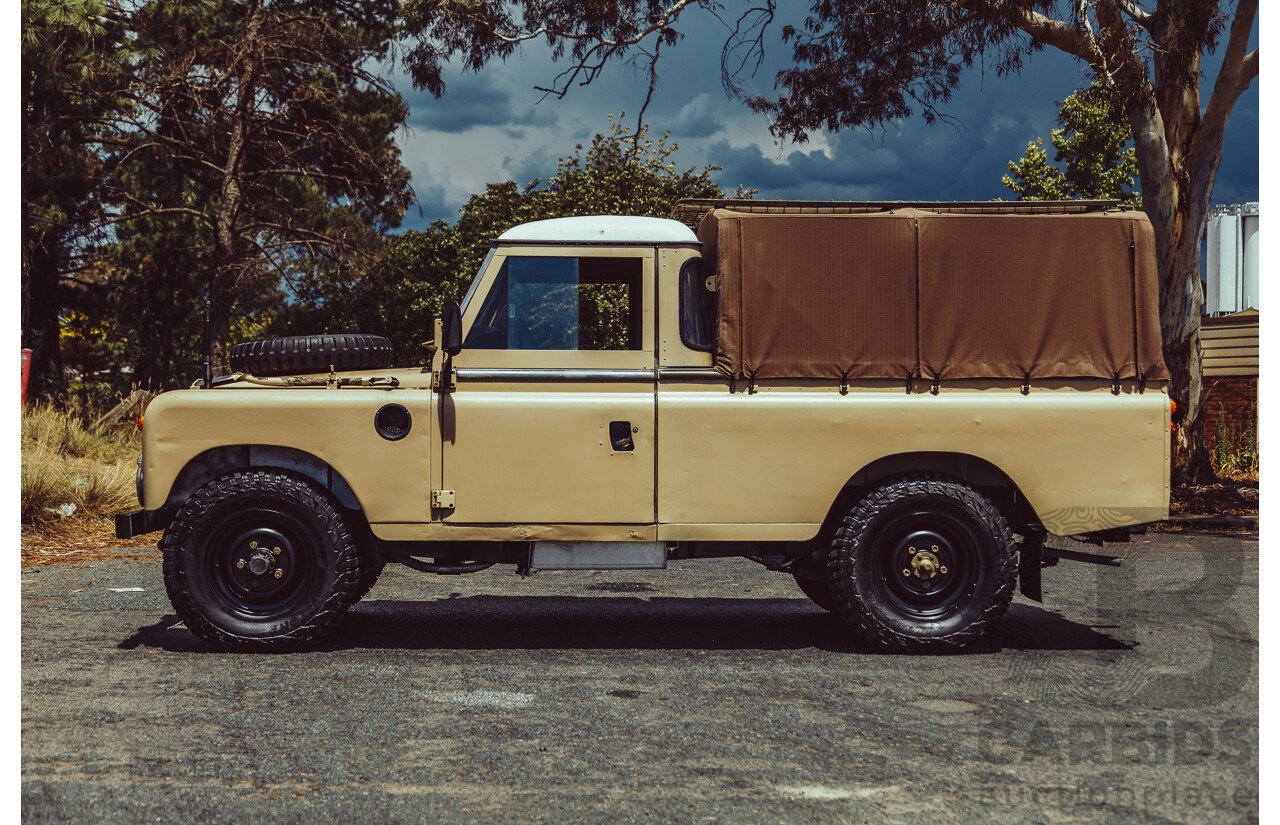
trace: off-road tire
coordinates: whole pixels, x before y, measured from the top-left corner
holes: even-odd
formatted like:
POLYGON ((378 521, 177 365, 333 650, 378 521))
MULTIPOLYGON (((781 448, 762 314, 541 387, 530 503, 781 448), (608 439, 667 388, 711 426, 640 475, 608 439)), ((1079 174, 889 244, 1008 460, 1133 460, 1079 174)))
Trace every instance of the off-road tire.
POLYGON ((826 570, 821 570, 807 576, 799 572, 793 572, 793 576, 799 588, 814 604, 827 611, 833 613, 837 612, 836 603, 831 591, 830 584, 826 576, 826 570))
POLYGON ((1017 572, 1016 548, 1005 518, 988 498, 957 480, 936 474, 919 474, 899 479, 869 493, 846 513, 836 533, 828 558, 828 579, 838 615, 865 641, 880 649, 897 652, 938 653, 961 649, 989 631, 1005 613, 1013 594, 1017 572), (947 572, 919 576, 910 561, 925 551, 947 572))
POLYGON ((393 351, 391 340, 381 336, 351 333, 284 337, 253 340, 236 344, 229 348, 229 361, 232 371, 262 376, 328 372, 332 368, 337 371, 352 371, 384 368, 392 365, 393 351))
POLYGON ((292 649, 324 635, 357 600, 360 581, 359 548, 353 532, 327 493, 305 478, 281 471, 243 470, 214 479, 190 496, 179 510, 161 540, 165 586, 176 613, 192 632, 223 649, 243 651, 275 651, 292 649))

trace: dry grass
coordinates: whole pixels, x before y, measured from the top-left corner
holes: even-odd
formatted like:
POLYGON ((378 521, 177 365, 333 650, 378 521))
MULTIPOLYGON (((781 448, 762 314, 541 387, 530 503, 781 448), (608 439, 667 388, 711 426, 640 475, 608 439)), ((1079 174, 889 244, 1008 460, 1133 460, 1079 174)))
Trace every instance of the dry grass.
POLYGON ((107 559, 126 559, 153 561, 160 556, 154 545, 154 536, 125 540, 115 539, 112 520, 98 518, 70 518, 38 525, 24 525, 21 540, 21 565, 25 567, 66 563, 79 563, 107 559), (151 546, 139 548, 144 543, 151 546))
POLYGON ((104 434, 90 433, 77 416, 47 405, 39 405, 24 411, 22 422, 21 518, 23 525, 47 524, 68 518, 57 511, 74 504, 73 518, 102 518, 136 506, 134 458, 140 450, 140 440, 136 432, 122 431, 104 434))

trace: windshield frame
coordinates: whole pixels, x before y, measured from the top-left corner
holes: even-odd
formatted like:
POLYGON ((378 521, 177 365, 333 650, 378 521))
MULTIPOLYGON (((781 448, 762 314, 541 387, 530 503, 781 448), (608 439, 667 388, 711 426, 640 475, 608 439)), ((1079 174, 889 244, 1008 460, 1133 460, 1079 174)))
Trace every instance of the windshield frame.
POLYGON ((467 308, 478 288, 484 274, 487 270, 497 250, 497 245, 493 244, 490 248, 485 258, 474 275, 469 287, 460 304, 460 312, 465 315, 467 308))

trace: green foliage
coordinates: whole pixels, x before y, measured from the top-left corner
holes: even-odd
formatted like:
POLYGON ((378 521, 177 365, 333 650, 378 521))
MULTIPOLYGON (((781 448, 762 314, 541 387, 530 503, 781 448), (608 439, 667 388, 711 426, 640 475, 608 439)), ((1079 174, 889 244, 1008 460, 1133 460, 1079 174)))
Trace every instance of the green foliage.
POLYGON ((364 266, 386 230, 397 227, 413 194, 394 138, 408 114, 404 100, 375 70, 386 57, 396 24, 395 0, 279 2, 267 0, 23 0, 23 343, 35 348, 32 395, 47 396, 63 378, 62 352, 82 390, 183 385, 196 376, 204 300, 211 299, 215 356, 226 336, 253 334, 283 307, 293 282, 317 270, 364 266))
POLYGON ((669 132, 656 141, 648 137, 648 127, 642 127, 635 135, 621 121, 626 112, 621 112, 617 121, 611 116, 609 134, 597 134, 586 151, 579 143, 571 156, 558 160, 555 174, 544 180, 538 178, 521 189, 512 181, 488 185, 484 194, 475 195, 463 206, 457 228, 463 269, 470 273, 478 267, 494 238, 517 224, 550 218, 608 214, 656 217, 667 217, 676 201, 686 197, 710 198, 723 196, 723 192, 710 176, 720 167, 708 166, 700 171, 693 168, 678 171, 670 159, 679 146, 669 142, 669 132))
MULTIPOLYGON (((359 331, 387 336, 395 343, 399 360, 413 363, 425 356, 419 345, 432 339, 434 321, 446 301, 461 299, 493 242, 503 232, 521 223, 557 217, 609 214, 666 217, 677 200, 684 197, 723 197, 723 193, 710 176, 718 167, 678 170, 670 159, 678 146, 668 143, 669 133, 654 141, 643 127, 636 135, 610 117, 610 134, 597 134, 588 148, 578 145, 571 156, 558 160, 555 174, 520 187, 512 181, 491 184, 465 204, 455 225, 436 220, 426 231, 409 231, 384 241, 375 264, 359 275, 346 270, 324 270, 298 288, 296 301, 281 309, 268 328, 276 335, 359 331)), ((625 300, 616 289, 584 287, 584 328, 620 327, 607 319, 620 317, 625 300)), ((586 343, 601 347, 618 346, 620 342, 604 338, 586 343)))
POLYGON ((62 363, 59 345, 59 313, 64 301, 64 279, 84 266, 84 252, 92 238, 95 222, 103 214, 96 192, 105 171, 101 156, 92 144, 98 123, 122 111, 125 103, 119 89, 124 63, 119 43, 120 27, 107 4, 98 0, 23 0, 21 49, 22 141, 21 199, 22 203, 22 344, 34 350, 29 394, 34 397, 55 397, 62 392, 62 363))
POLYGON ((1002 178, 1003 185, 1018 194, 1018 200, 1040 199, 1120 199, 1128 208, 1141 209, 1141 195, 1132 189, 1138 173, 1135 148, 1131 145, 1130 127, 1124 111, 1112 90, 1099 82, 1070 96, 1060 103, 1058 122, 1062 128, 1051 130, 1051 141, 1056 150, 1054 160, 1065 165, 1063 169, 1050 163, 1041 138, 1029 144, 1023 159, 1008 164, 1010 173, 1002 178))
POLYGON ((424 358, 420 345, 433 339, 432 325, 447 300, 459 300, 467 282, 460 277, 458 234, 446 221, 436 221, 423 231, 411 230, 381 241, 369 267, 362 274, 345 267, 320 268, 298 283, 294 300, 283 306, 265 326, 266 335, 297 335, 321 332, 366 332, 388 336, 395 344, 398 363, 415 363, 424 358))
POLYGON ((170 383, 195 362, 192 338, 174 339, 168 319, 184 318, 182 329, 199 332, 202 298, 210 300, 215 363, 233 327, 252 330, 283 307, 286 288, 313 270, 360 266, 384 230, 397 227, 412 196, 394 137, 408 113, 399 93, 367 67, 387 56, 396 5, 390 0, 353 4, 338 0, 316 0, 303 4, 207 0, 201 3, 152 0, 137 7, 130 19, 131 47, 139 56, 130 87, 135 106, 118 125, 108 197, 127 219, 110 251, 115 272, 111 289, 137 308, 132 333, 144 385, 170 383), (147 354, 185 350, 187 357, 154 361, 147 354))

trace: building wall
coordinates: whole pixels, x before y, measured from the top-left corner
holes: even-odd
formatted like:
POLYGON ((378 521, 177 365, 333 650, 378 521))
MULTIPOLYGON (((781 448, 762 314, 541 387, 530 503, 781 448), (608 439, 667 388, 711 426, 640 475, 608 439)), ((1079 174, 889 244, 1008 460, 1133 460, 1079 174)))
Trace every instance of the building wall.
POLYGON ((1201 318, 1201 337, 1203 358, 1202 368, 1207 387, 1209 379, 1225 377, 1257 377, 1259 373, 1259 313, 1253 309, 1227 316, 1201 318))
POLYGON ((1215 449, 1220 421, 1227 432, 1237 438, 1246 431, 1257 432, 1257 377, 1210 377, 1206 376, 1203 383, 1204 391, 1202 398, 1204 406, 1206 442, 1211 452, 1215 449))
POLYGON ((1233 315, 1203 318, 1201 330, 1202 348, 1202 374, 1206 440, 1211 452, 1215 448, 1220 420, 1225 431, 1237 438, 1246 431, 1257 432, 1257 381, 1259 373, 1259 348, 1258 344, 1259 312, 1245 311, 1233 315))

